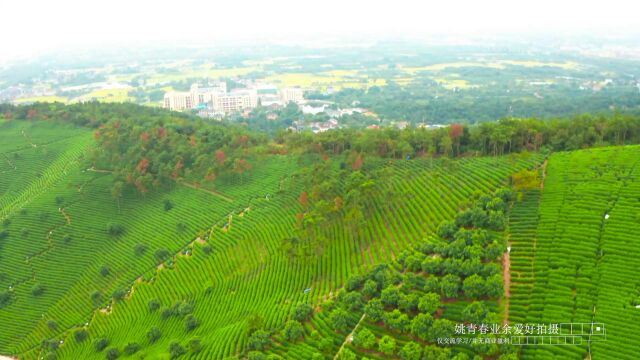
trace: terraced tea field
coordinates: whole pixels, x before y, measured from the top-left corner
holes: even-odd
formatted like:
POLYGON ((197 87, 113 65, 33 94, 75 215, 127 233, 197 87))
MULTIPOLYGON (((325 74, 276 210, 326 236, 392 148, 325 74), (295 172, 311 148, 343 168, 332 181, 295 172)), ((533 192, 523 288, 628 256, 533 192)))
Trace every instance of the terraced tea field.
POLYGON ((640 266, 640 237, 636 231, 640 226, 640 167, 640 147, 628 146, 596 149, 554 154, 549 159, 543 190, 526 193, 523 200, 516 205, 511 215, 512 267, 512 282, 510 316, 511 322, 550 323, 572 322, 577 323, 605 323, 606 341, 585 343, 581 346, 553 346, 523 347, 523 359, 547 359, 551 358, 574 359, 640 359, 640 292, 638 270, 640 266))
MULTIPOLYGON (((177 341, 187 348, 190 339, 200 339, 203 350, 192 357, 206 359, 230 357, 244 350, 247 324, 256 314, 266 328, 282 326, 299 302, 319 303, 331 297, 352 274, 390 260, 431 233, 442 220, 452 218, 475 191, 490 192, 502 185, 515 170, 534 165, 540 157, 520 161, 510 157, 464 159, 451 162, 420 160, 390 162, 392 177, 388 183, 398 197, 391 202, 376 198, 370 200, 371 215, 360 229, 361 236, 355 237, 341 221, 325 230, 328 240, 322 255, 305 261, 289 259, 280 248, 282 239, 293 236, 301 186, 292 176, 301 168, 292 157, 274 156, 252 160, 256 167, 242 180, 216 184, 215 192, 179 185, 166 192, 141 195, 130 193, 117 202, 111 195, 112 179, 108 172, 88 171, 82 159, 83 148, 92 144, 88 132, 64 132, 56 142, 52 138, 45 155, 39 156, 42 147, 8 136, 0 151, 4 155, 16 152, 31 166, 30 175, 2 176, 2 215, 9 220, 2 225, 9 235, 0 241, 0 289, 9 289, 10 299, 0 311, 0 354, 23 354, 23 358, 40 358, 54 349, 58 359, 103 359, 106 353, 95 350, 95 340, 104 339, 124 356, 124 347, 133 342, 141 347, 134 357, 168 358, 170 343, 177 341), (152 342, 147 333, 156 327, 162 335, 152 342), (87 329, 87 339, 76 336, 76 330, 87 329), (173 206, 166 210, 167 200, 173 206)), ((35 127, 29 133, 34 144, 43 141, 35 127)), ((2 171, 11 171, 8 161, 2 171)))

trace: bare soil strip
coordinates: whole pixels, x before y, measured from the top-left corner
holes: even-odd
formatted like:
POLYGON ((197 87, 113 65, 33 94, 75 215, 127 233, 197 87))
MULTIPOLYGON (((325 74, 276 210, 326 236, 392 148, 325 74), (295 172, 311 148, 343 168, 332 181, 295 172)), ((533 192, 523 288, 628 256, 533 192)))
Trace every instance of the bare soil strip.
POLYGON ((229 202, 235 201, 231 198, 219 192, 213 190, 205 189, 201 187, 199 187, 191 183, 185 182, 181 182, 181 184, 190 188, 208 193, 229 202))

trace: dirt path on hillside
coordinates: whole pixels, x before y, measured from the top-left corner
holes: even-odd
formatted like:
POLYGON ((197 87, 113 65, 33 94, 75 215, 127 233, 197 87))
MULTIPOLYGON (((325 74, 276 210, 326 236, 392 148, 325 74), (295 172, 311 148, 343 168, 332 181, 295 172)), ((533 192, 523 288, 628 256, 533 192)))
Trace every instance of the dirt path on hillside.
POLYGON ((362 322, 365 318, 367 314, 363 314, 358 322, 353 329, 347 336, 336 354, 333 359, 333 360, 337 360, 343 349, 347 343, 351 343, 353 341, 353 337, 357 329, 362 322))
POLYGON ((23 129, 21 132, 26 141, 33 147, 37 147, 37 144, 34 144, 31 139, 26 133, 23 129))
POLYGON ((13 167, 14 170, 17 170, 17 166, 11 161, 7 155, 3 153, 4 154, 2 154, 8 164, 12 167, 13 167))
POLYGON ((201 187, 199 187, 191 183, 185 182, 181 182, 181 184, 190 188, 204 192, 208 193, 229 202, 235 201, 231 198, 219 192, 213 190, 205 189, 201 187))
POLYGON ((96 169, 93 167, 92 167, 85 170, 98 173, 112 173, 112 171, 108 170, 96 169))
MULTIPOLYGON (((503 270, 503 276, 505 295, 504 293, 505 309, 505 324, 508 324, 509 318, 510 294, 510 287, 511 283, 510 268, 511 263, 510 260, 510 251, 507 251, 503 256, 502 262, 503 270)), ((511 248, 511 244, 509 241, 508 244, 509 249, 511 248)))
POLYGON ((548 159, 545 159, 545 160, 541 166, 542 168, 542 179, 540 185, 540 189, 543 190, 544 188, 544 184, 547 173, 547 169, 548 159))
POLYGON ((71 224, 71 220, 70 216, 66 213, 64 208, 60 208, 59 210, 64 217, 67 223, 67 225, 69 225, 71 224))

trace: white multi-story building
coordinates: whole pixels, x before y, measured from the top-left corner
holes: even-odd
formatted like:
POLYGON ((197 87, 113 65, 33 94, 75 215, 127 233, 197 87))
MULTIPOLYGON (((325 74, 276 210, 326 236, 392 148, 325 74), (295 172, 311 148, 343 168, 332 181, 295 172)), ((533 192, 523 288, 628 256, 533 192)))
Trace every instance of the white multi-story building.
POLYGON ((168 109, 175 110, 179 111, 187 109, 192 107, 191 94, 186 92, 178 92, 173 91, 165 93, 164 98, 164 102, 163 107, 168 109))
POLYGON ((181 92, 175 91, 167 92, 164 96, 164 107, 173 110, 181 111, 184 110, 191 109, 199 105, 214 103, 214 97, 225 94, 227 89, 225 82, 219 82, 217 83, 211 84, 207 87, 199 87, 198 84, 193 84, 189 92, 181 92))
POLYGON ((258 102, 258 97, 255 90, 247 89, 238 89, 226 94, 218 94, 213 97, 212 105, 214 110, 218 111, 222 111, 226 113, 242 111, 243 110, 255 108, 258 102))
POLYGON ((284 104, 287 104, 292 101, 296 103, 301 103, 304 99, 304 94, 302 89, 297 87, 291 87, 289 88, 285 88, 280 91, 280 96, 284 104))

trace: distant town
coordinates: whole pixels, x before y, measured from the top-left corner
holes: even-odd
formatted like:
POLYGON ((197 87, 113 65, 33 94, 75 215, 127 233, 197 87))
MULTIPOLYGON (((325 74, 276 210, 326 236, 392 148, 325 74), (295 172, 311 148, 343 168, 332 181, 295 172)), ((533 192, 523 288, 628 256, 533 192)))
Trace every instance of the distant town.
POLYGON ((209 52, 190 52, 184 57, 173 57, 160 50, 151 51, 147 56, 131 61, 115 53, 87 63, 80 58, 64 66, 44 59, 29 66, 0 66, 0 103, 27 104, 38 102, 55 102, 70 104, 96 101, 100 102, 131 103, 193 114, 208 119, 233 123, 272 134, 281 130, 322 132, 338 128, 431 128, 453 123, 469 124, 503 118, 548 118, 592 112, 640 111, 640 80, 636 75, 640 67, 629 66, 625 56, 605 53, 585 54, 575 49, 556 49, 545 45, 534 49, 513 43, 508 51, 478 53, 475 47, 462 47, 455 52, 427 45, 395 43, 377 45, 372 48, 305 50, 279 49, 263 54, 242 55, 242 51, 225 52, 222 48, 209 52), (415 57, 412 52, 430 55, 415 57))

